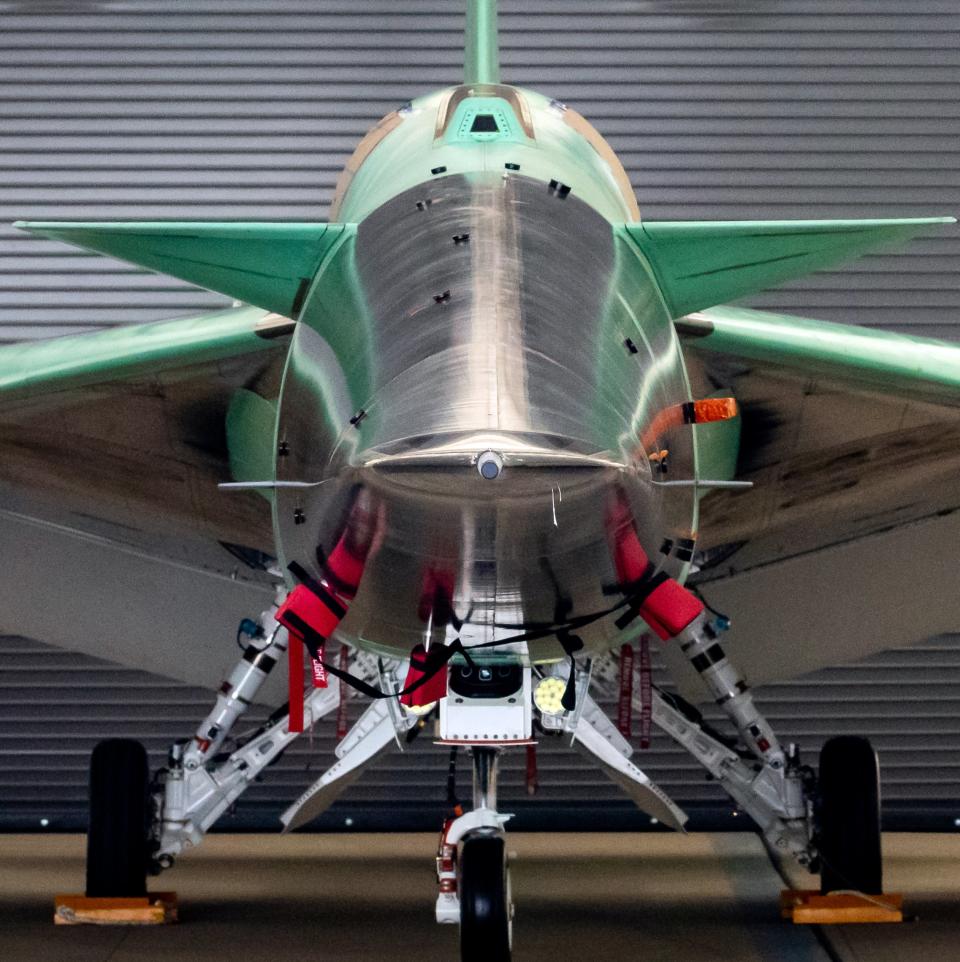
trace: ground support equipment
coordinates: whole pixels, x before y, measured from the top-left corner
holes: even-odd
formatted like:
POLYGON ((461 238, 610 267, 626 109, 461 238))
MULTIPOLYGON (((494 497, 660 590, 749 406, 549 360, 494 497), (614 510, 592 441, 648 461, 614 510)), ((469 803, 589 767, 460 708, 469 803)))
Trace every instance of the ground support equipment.
POLYGON ((886 893, 880 896, 852 892, 848 893, 834 892, 828 895, 821 895, 819 890, 789 890, 782 890, 780 898, 781 917, 796 924, 898 923, 903 921, 903 894, 886 893))
POLYGON ((145 897, 131 898, 91 898, 81 895, 60 895, 55 898, 54 923, 60 925, 94 924, 99 925, 156 925, 176 922, 178 918, 177 895, 172 892, 158 892, 145 897))

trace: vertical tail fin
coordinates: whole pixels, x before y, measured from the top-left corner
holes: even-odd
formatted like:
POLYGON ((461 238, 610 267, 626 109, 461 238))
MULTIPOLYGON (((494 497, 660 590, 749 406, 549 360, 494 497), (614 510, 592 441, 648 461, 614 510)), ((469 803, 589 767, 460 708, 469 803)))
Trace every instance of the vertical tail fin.
POLYGON ((464 77, 464 84, 496 84, 500 82, 498 38, 497 40, 497 0, 467 0, 467 16, 465 36, 464 77))

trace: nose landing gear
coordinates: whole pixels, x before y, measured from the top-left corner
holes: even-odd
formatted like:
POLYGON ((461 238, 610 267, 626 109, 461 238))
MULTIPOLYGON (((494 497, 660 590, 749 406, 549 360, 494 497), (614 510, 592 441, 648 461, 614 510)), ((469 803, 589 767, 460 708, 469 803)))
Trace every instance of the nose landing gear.
POLYGON ((508 962, 511 958, 512 924, 512 906, 504 836, 495 834, 474 834, 464 839, 459 860, 460 936, 461 962, 508 962))
POLYGON ((496 813, 497 769, 500 749, 474 746, 472 750, 474 782, 474 810, 448 823, 442 838, 438 860, 438 880, 440 891, 437 903, 437 920, 442 923, 460 923, 460 962, 507 962, 511 961, 513 908, 509 869, 503 826, 510 816, 496 813))

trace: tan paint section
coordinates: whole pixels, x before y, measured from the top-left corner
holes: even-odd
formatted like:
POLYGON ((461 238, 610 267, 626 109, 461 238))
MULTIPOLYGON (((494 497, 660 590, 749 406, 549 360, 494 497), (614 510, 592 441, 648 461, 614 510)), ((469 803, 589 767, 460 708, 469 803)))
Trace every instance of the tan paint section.
POLYGON ((578 112, 568 107, 564 112, 563 116, 566 123, 586 140, 608 166, 618 186, 624 200, 632 216, 633 221, 637 222, 641 220, 640 212, 633 189, 626 171, 616 154, 607 142, 593 126, 578 112))
POLYGON ((393 111, 376 124, 363 138, 358 145, 342 171, 336 185, 328 221, 332 223, 338 220, 343 200, 355 175, 366 159, 387 135, 403 121, 398 111, 393 111))

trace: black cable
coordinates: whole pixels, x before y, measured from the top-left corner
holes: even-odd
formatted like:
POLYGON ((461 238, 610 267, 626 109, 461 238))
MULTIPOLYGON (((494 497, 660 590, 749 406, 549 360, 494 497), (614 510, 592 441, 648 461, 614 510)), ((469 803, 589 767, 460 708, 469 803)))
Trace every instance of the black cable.
MULTIPOLYGON (((626 607, 638 608, 638 597, 641 601, 651 593, 645 583, 636 585, 632 593, 614 605, 602 610, 568 619, 564 622, 530 630, 508 637, 465 647, 458 636, 450 645, 432 647, 428 655, 431 671, 427 671, 416 681, 397 692, 386 692, 320 659, 319 653, 326 640, 294 612, 286 612, 287 627, 306 644, 313 658, 319 661, 328 672, 362 693, 374 699, 395 698, 411 694, 429 682, 447 663, 454 654, 460 653, 472 667, 469 651, 490 649, 512 644, 556 636, 573 663, 573 651, 567 651, 566 639, 580 643, 574 650, 578 650, 584 645, 572 633, 626 607)), ((293 563, 288 567, 292 574, 312 591, 315 583, 298 564, 293 563)))
POLYGON ((446 801, 453 807, 459 806, 459 800, 457 796, 456 785, 458 753, 458 746, 453 746, 450 751, 448 763, 448 770, 446 786, 446 801))

